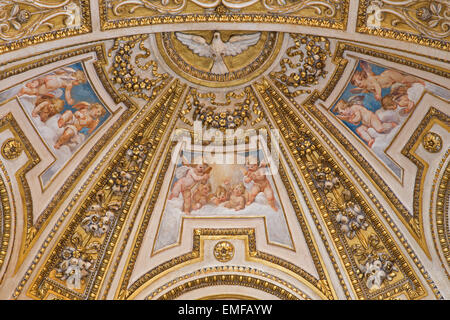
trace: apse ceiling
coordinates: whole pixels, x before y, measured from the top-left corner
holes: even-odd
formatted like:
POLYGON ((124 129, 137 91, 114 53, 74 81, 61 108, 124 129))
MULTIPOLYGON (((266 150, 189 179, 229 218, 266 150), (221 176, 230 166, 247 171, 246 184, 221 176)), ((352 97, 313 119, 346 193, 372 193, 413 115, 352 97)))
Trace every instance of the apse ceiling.
POLYGON ((0 0, 0 298, 45 300, 114 299, 217 299, 221 298, 306 300, 401 299, 449 299, 450 291, 449 223, 450 71, 450 9, 448 1, 400 0, 42 0, 0 0))

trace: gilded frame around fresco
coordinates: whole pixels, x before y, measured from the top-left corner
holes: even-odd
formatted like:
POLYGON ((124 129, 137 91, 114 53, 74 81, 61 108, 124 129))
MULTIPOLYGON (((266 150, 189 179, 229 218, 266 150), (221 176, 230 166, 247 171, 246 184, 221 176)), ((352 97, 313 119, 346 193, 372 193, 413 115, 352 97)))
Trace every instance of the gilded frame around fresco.
MULTIPOLYGON (((448 41, 449 37, 440 39, 424 36, 422 31, 409 26, 410 32, 397 27, 397 29, 394 23, 391 28, 383 27, 374 27, 368 26, 367 15, 369 7, 370 7, 369 0, 360 0, 359 3, 357 20, 356 25, 356 32, 382 37, 387 38, 400 40, 409 42, 428 47, 432 47, 446 51, 450 51, 450 46, 448 41)), ((397 15, 408 10, 403 10, 402 6, 414 2, 412 1, 401 1, 397 4, 393 1, 389 1, 389 4, 396 6, 398 10, 397 15)), ((424 1, 424 3, 430 2, 432 1, 424 1)), ((395 17, 397 18, 401 16, 399 15, 395 17)), ((410 20, 406 19, 403 22, 410 20)), ((401 18, 397 20, 400 22, 401 18)), ((395 13, 395 10, 391 11, 395 13)))
MULTIPOLYGON (((63 185, 53 197, 50 202, 37 219, 36 223, 33 223, 33 213, 31 196, 25 174, 35 165, 41 161, 31 144, 26 148, 36 156, 32 156, 33 165, 24 171, 22 170, 16 174, 24 204, 24 213, 26 224, 24 227, 23 239, 21 244, 20 255, 17 265, 18 267, 33 246, 37 238, 47 225, 49 220, 60 207, 61 204, 74 189, 74 187, 88 168, 88 164, 98 158, 101 150, 106 146, 106 144, 115 134, 137 110, 137 106, 124 96, 118 94, 114 87, 110 83, 106 74, 105 67, 107 63, 105 51, 103 44, 94 44, 57 54, 51 55, 44 58, 37 59, 30 62, 21 64, 5 69, 0 75, 0 80, 32 70, 56 62, 61 61, 88 53, 94 53, 97 59, 93 64, 97 75, 103 86, 113 100, 117 103, 123 102, 126 107, 126 109, 117 120, 114 124, 110 125, 104 134, 98 138, 98 141, 75 170, 67 177, 63 185)), ((79 196, 75 195, 74 200, 79 196)))
MULTIPOLYGON (((367 173, 369 178, 387 200, 391 203, 394 210, 427 255, 430 256, 425 240, 421 210, 418 202, 415 200, 412 216, 390 188, 379 175, 376 171, 361 154, 339 130, 331 124, 321 109, 314 105, 319 100, 325 101, 334 89, 348 63, 347 59, 343 58, 344 52, 348 51, 383 59, 390 62, 404 65, 435 74, 443 77, 450 78, 450 73, 448 70, 409 58, 354 44, 343 42, 338 42, 332 62, 337 65, 334 72, 328 83, 321 92, 317 91, 313 92, 302 104, 309 114, 320 122, 326 130, 335 138, 337 143, 354 159, 356 164, 367 173)), ((422 190, 423 186, 415 186, 416 199, 422 190)), ((296 101, 290 99, 291 103, 298 105, 296 101)), ((419 170, 417 174, 419 176, 422 172, 419 170)))
POLYGON ((4 42, 5 41, 0 42, 0 55, 5 53, 24 48, 30 46, 49 41, 66 38, 89 33, 92 32, 91 10, 90 5, 90 0, 79 0, 81 11, 82 19, 79 27, 73 28, 74 27, 60 28, 55 30, 51 30, 47 32, 34 33, 30 35, 16 40, 4 42))

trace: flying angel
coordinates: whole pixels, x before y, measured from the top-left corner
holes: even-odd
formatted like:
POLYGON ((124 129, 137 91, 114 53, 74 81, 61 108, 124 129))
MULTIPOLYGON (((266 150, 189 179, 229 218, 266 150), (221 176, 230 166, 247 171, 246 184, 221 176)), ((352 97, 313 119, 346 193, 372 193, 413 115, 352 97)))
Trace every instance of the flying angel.
POLYGON ((223 58, 225 56, 235 56, 241 53, 257 43, 261 36, 260 32, 249 34, 231 36, 227 42, 223 42, 219 32, 215 32, 212 40, 210 44, 207 43, 205 38, 201 36, 176 32, 175 34, 178 40, 185 45, 196 54, 202 57, 212 58, 214 62, 210 72, 216 74, 224 74, 229 73, 229 69, 225 64, 223 58))

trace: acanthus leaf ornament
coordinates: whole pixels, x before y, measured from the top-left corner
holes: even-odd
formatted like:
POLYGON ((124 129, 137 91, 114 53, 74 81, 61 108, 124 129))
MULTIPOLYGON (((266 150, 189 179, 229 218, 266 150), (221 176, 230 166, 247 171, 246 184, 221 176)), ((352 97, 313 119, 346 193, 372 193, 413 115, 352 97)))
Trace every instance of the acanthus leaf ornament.
POLYGON ((57 3, 48 3, 44 1, 33 1, 25 0, 19 1, 5 0, 0 3, 0 40, 7 41, 14 41, 33 34, 37 32, 40 27, 47 27, 49 32, 55 27, 55 23, 61 23, 56 21, 61 19, 65 28, 74 27, 79 27, 81 24, 81 7, 72 0, 62 0, 57 3))
POLYGON ((287 96, 295 97, 304 93, 311 93, 307 88, 317 85, 320 78, 324 78, 327 73, 325 69, 327 57, 330 55, 330 45, 329 40, 323 37, 299 34, 290 34, 290 40, 295 44, 286 49, 286 54, 280 62, 280 67, 269 74, 279 89, 287 96))
POLYGON ((186 0, 159 0, 155 1, 149 0, 123 0, 121 1, 117 1, 110 4, 112 8, 115 15, 119 16, 125 12, 125 6, 132 6, 128 8, 128 13, 133 13, 136 9, 140 8, 144 8, 157 11, 164 14, 176 14, 181 12, 185 8, 186 4, 186 0))
MULTIPOLYGON (((306 8, 312 8, 319 14, 324 14, 328 17, 334 17, 341 6, 341 1, 337 0, 305 0, 301 1, 283 0, 192 0, 190 1, 205 10, 211 10, 223 7, 231 10, 238 11, 252 6, 259 3, 270 13, 285 14, 294 13, 306 8)), ((156 11, 165 14, 179 14, 187 7, 187 0, 119 0, 110 2, 110 6, 116 16, 120 16, 126 12, 133 13, 139 8, 144 8, 156 11)))
POLYGON ((351 278, 353 286, 359 299, 384 299, 405 290, 409 299, 417 299, 425 294, 424 288, 405 260, 398 248, 390 241, 384 228, 359 192, 352 187, 350 182, 331 155, 295 113, 290 105, 285 101, 268 80, 264 79, 261 84, 257 84, 257 89, 276 123, 281 123, 280 130, 301 172, 321 211, 322 216, 351 278))
POLYGON ((428 37, 439 39, 444 39, 450 36, 450 7, 448 1, 442 1, 438 0, 434 1, 414 0, 397 1, 387 0, 372 0, 367 8, 367 26, 370 28, 378 28, 382 27, 383 23, 389 23, 392 28, 400 28, 403 24, 428 37))
POLYGON ((431 153, 435 153, 439 152, 442 148, 442 144, 443 144, 441 136, 434 132, 428 132, 423 136, 422 140, 422 144, 427 151, 431 153))
POLYGON ((1 155, 6 159, 11 160, 15 159, 20 156, 23 150, 23 146, 22 144, 19 140, 12 138, 10 138, 3 142, 1 149, 1 155))

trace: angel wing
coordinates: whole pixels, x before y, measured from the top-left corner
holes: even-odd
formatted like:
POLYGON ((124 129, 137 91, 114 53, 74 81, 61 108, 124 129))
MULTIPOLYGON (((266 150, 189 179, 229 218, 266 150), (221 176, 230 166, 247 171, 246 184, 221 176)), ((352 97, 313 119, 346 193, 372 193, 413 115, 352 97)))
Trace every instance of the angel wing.
POLYGON ((76 71, 76 70, 70 67, 62 67, 54 71, 55 74, 68 74, 75 73, 76 71))
POLYGON ((189 47, 189 49, 200 56, 212 58, 212 51, 210 46, 202 36, 188 34, 177 32, 175 34, 178 40, 184 44, 185 45, 189 47))
POLYGON ((367 62, 363 61, 360 61, 361 68, 367 73, 367 75, 373 76, 375 75, 370 66, 367 62))
POLYGON ((352 93, 357 93, 355 94, 362 93, 367 93, 369 92, 365 89, 361 88, 354 88, 350 89, 351 94, 352 93))
POLYGON ((62 67, 48 74, 54 74, 60 76, 62 79, 67 80, 74 80, 76 79, 72 76, 76 71, 76 70, 70 67, 62 67))
POLYGON ((353 96, 349 98, 348 102, 352 104, 363 104, 364 99, 365 97, 360 95, 358 96, 353 96))
POLYGON ((178 179, 180 179, 186 176, 188 171, 190 170, 190 167, 186 166, 182 165, 184 166, 177 167, 175 170, 175 177, 178 179))
POLYGON ((52 95, 57 98, 59 98, 63 96, 64 94, 63 90, 59 88, 54 90, 51 92, 51 96, 52 95))
POLYGON ((74 105, 73 104, 73 108, 80 110, 84 109, 88 109, 89 108, 91 104, 87 102, 83 101, 78 103, 74 105))
POLYGON ((257 33, 242 35, 237 35, 230 37, 229 41, 224 44, 225 46, 224 51, 224 55, 229 56, 234 56, 239 54, 245 50, 249 47, 256 44, 259 40, 261 36, 261 33, 257 33))

